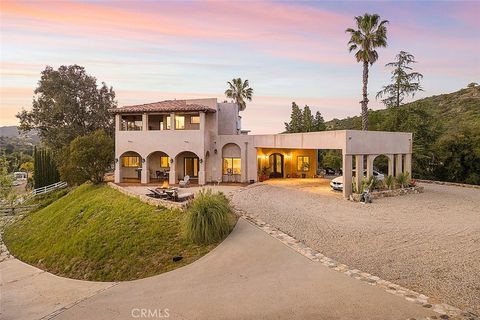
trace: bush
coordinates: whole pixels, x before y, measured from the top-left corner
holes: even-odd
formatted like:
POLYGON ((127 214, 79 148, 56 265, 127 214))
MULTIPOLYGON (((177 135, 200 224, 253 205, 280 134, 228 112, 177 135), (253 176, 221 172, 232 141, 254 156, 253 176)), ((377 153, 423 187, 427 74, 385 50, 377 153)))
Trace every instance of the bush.
POLYGON ((387 189, 392 190, 395 188, 395 177, 391 175, 390 175, 385 178, 384 183, 387 189))
POLYGON ((401 187, 401 188, 408 187, 410 184, 410 177, 408 173, 401 173, 397 176, 396 181, 401 187))
POLYGON ((224 238, 231 230, 231 225, 230 221, 231 209, 228 200, 223 193, 213 193, 211 189, 199 191, 194 200, 189 204, 185 218, 184 225, 185 237, 197 244, 206 244, 215 242, 224 238))
POLYGON ((79 185, 87 181, 90 181, 96 184, 103 182, 105 174, 114 162, 114 141, 106 132, 101 129, 80 137, 74 139, 67 148, 63 150, 63 162, 60 168, 62 179, 70 185, 79 185))

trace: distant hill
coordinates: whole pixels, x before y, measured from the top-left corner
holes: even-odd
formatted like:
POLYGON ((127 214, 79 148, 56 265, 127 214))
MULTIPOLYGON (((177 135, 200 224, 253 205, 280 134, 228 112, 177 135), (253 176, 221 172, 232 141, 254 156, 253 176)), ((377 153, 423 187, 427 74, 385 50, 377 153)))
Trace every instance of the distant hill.
MULTIPOLYGON (((442 132, 457 132, 460 127, 480 127, 480 86, 464 89, 451 93, 433 96, 417 100, 400 106, 400 110, 409 108, 416 109, 422 109, 428 112, 433 116, 434 120, 442 124, 442 132)), ((336 119, 326 122, 328 130, 355 129, 361 129, 361 120, 360 116, 356 116, 343 119, 336 119)), ((381 121, 389 110, 383 109, 382 110, 370 111, 369 114, 370 122, 372 123, 371 130, 380 130, 375 125, 381 121)), ((358 111, 360 112, 360 105, 358 111)))
POLYGON ((0 137, 9 138, 18 138, 24 140, 26 140, 31 143, 36 144, 40 141, 40 140, 36 131, 34 130, 31 131, 26 133, 20 133, 17 126, 3 126, 1 127, 0 128, 0 137))

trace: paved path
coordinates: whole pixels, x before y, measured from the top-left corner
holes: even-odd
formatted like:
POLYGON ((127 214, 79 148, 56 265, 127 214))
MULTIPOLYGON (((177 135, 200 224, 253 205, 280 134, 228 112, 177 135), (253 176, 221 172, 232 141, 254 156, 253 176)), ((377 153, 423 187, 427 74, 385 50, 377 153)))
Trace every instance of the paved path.
POLYGON ((94 319, 132 319, 146 309, 158 315, 168 311, 169 319, 405 319, 412 317, 419 318, 432 315, 431 311, 374 287, 327 268, 304 257, 241 218, 234 231, 221 245, 195 263, 165 274, 144 279, 116 284, 88 282, 60 278, 12 259, 1 263, 2 285, 2 319, 94 319))

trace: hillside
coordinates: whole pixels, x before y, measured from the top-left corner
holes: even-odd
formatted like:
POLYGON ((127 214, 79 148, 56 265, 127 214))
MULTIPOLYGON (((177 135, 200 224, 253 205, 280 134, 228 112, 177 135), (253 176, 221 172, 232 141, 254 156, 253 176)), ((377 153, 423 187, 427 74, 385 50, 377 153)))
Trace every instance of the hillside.
MULTIPOLYGON (((441 132, 456 132, 462 127, 468 127, 472 128, 480 126, 480 86, 463 89, 452 93, 433 96, 414 101, 401 106, 400 110, 413 109, 421 109, 431 115, 435 121, 441 124, 441 132)), ((355 129, 361 129, 361 121, 360 116, 357 116, 344 119, 336 119, 326 122, 328 130, 355 129)), ((380 130, 382 121, 386 116, 389 110, 383 109, 384 110, 371 111, 369 116, 371 124, 370 130, 380 130)), ((360 112, 360 105, 358 111, 360 112)))
MULTIPOLYGON (((182 236, 182 221, 185 211, 160 208, 148 205, 109 187, 84 184, 40 210, 30 214, 24 219, 7 228, 4 235, 4 240, 12 255, 23 261, 58 275, 85 280, 114 281, 138 279, 169 271, 193 262, 208 252, 219 243, 198 246, 182 236), (173 263, 172 258, 177 255, 183 255, 183 260, 173 263)), ((236 222, 232 215, 232 226, 236 222)), ((41 204, 49 204, 46 199, 41 204)))

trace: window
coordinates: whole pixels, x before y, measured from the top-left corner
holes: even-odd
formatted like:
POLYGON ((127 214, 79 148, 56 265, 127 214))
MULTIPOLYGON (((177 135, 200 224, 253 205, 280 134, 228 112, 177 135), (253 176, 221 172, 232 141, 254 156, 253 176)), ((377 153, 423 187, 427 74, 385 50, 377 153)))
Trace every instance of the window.
POLYGON ((124 156, 126 157, 122 157, 122 161, 123 167, 140 167, 140 157, 134 156, 124 156))
POLYGON ((200 124, 200 116, 191 116, 190 119, 190 123, 193 124, 200 124))
POLYGON ((161 156, 160 159, 160 167, 163 168, 167 168, 169 167, 169 163, 170 159, 168 156, 161 156))
POLYGON ((179 130, 185 129, 185 116, 177 116, 176 114, 175 119, 175 128, 176 130, 181 129, 179 130))
POLYGON ((125 115, 121 116, 121 130, 124 131, 141 131, 143 122, 142 119, 142 115, 125 115))
POLYGON ((241 159, 239 158, 223 158, 223 174, 225 175, 229 174, 240 175, 241 173, 241 159))
POLYGON ((298 156, 297 159, 297 171, 301 171, 306 172, 304 171, 309 171, 310 164, 308 156, 298 156))

